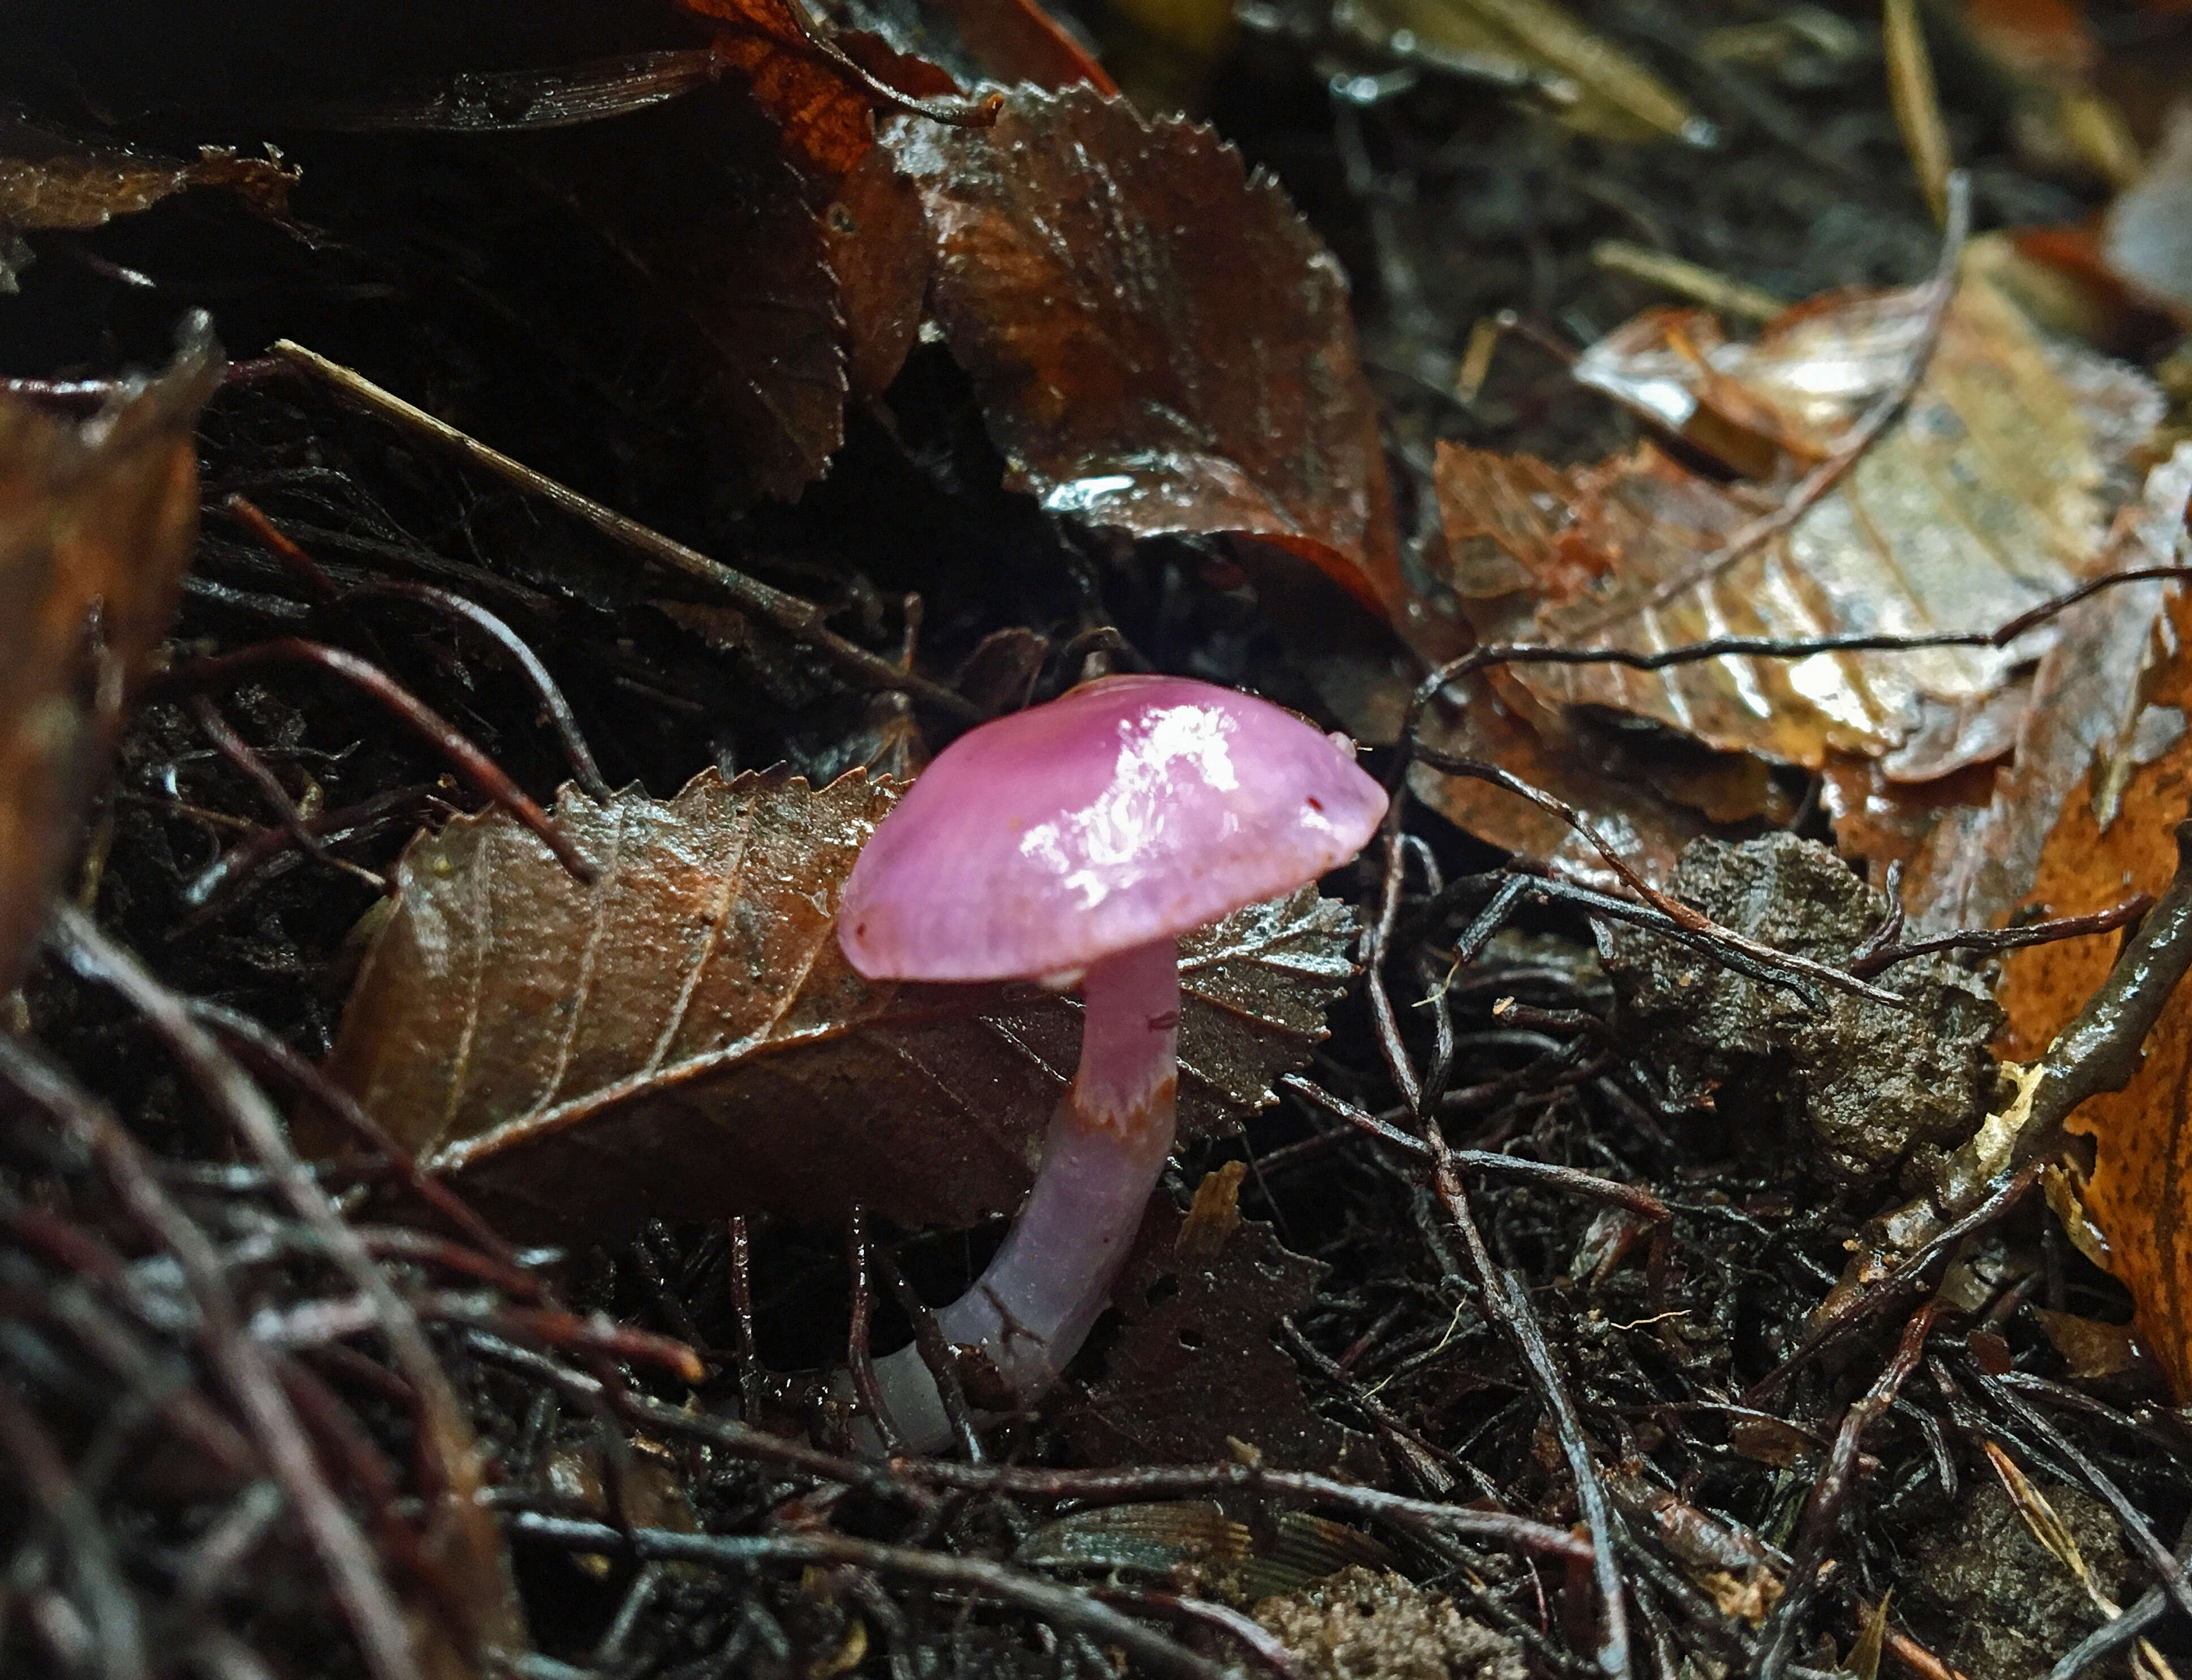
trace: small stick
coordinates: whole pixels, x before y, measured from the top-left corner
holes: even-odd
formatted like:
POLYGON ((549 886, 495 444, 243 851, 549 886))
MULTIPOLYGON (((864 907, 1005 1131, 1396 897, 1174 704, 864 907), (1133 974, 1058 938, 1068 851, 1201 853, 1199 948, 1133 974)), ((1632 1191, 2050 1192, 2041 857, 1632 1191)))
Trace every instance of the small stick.
MULTIPOLYGON (((1457 1165, 1481 1174, 1570 1192, 1630 1209, 1653 1222, 1666 1219, 1670 1210, 1652 1190, 1569 1167, 1510 1156, 1491 1151, 1448 1148, 1447 1155, 1457 1165)), ((1284 1075, 1277 1083, 1379 1141, 1428 1160, 1435 1153, 1424 1141, 1360 1108, 1299 1075, 1284 1075)))
POLYGON ((557 735, 577 783, 597 805, 607 806, 615 799, 588 745, 566 697, 533 648, 502 618, 470 600, 435 585, 382 578, 362 584, 345 592, 334 604, 341 605, 363 599, 395 599, 414 601, 464 621, 488 635, 517 663, 532 687, 557 735))
POLYGON ((861 1409, 876 1432, 886 1456, 896 1457, 905 1451, 905 1442, 882 1400, 869 1343, 873 1303, 865 1208, 855 1203, 848 1215, 846 1240, 851 1278, 850 1320, 848 1340, 848 1365, 854 1393, 861 1409))
POLYGON ((990 1560, 895 1546, 822 1531, 775 1535, 716 1535, 638 1527, 624 1535, 606 1524, 517 1512, 509 1518, 514 1531, 587 1552, 633 1556, 643 1561, 680 1561, 743 1571, 756 1563, 851 1564, 875 1573, 1004 1603, 1033 1613, 1059 1627, 1089 1634, 1102 1644, 1116 1646, 1149 1667, 1194 1680, 1224 1680, 1224 1671, 1171 1640, 1082 1593, 990 1560))
POLYGON ((191 696, 188 705, 194 720, 218 751, 248 780, 278 817, 287 834, 315 861, 356 875, 385 894, 388 883, 373 872, 331 854, 267 764, 233 728, 209 697, 202 693, 191 696))
POLYGON ((1792 1661, 1799 1624, 1818 1587, 1821 1562, 1842 1509, 1854 1487, 1858 1452, 1865 1429, 1892 1406, 1902 1385, 1921 1358, 1927 1338, 1943 1308, 1936 1302, 1920 1307, 1905 1326, 1895 1354, 1867 1392, 1847 1409, 1825 1466, 1821 1469, 1804 1510, 1782 1595, 1764 1629, 1764 1647, 1755 1670, 1759 1680, 1782 1680, 1792 1661))
POLYGON ((955 691, 900 669, 893 661, 830 631, 814 604, 751 578, 596 502, 479 441, 349 369, 286 339, 274 344, 271 353, 374 412, 421 435, 527 494, 540 497, 622 545, 667 567, 705 583, 737 604, 815 648, 871 688, 903 691, 968 723, 982 721, 981 710, 955 691))
POLYGON ((224 682, 237 671, 273 663, 313 663, 352 683, 393 712, 438 750, 486 797, 501 806, 538 835, 577 881, 591 886, 597 874, 540 808, 494 761, 445 720, 376 667, 345 650, 300 638, 287 637, 260 643, 225 654, 176 662, 162 680, 179 683, 224 682))
POLYGON ((91 1152, 125 1210, 176 1259, 203 1317, 203 1345, 282 1485, 348 1620, 373 1680, 422 1680, 402 1611, 354 1519, 321 1474, 310 1442, 277 1376, 273 1359, 245 1333, 243 1314, 230 1286, 218 1250, 203 1230, 168 1198, 154 1176, 141 1147, 104 1106, 20 1041, 0 1035, 0 1074, 91 1152))
POLYGON ((876 1250, 874 1259, 897 1303, 911 1322, 920 1356, 938 1387, 939 1398, 960 1447, 971 1463, 982 1463, 986 1457, 958 1372, 933 1313, 920 1298, 887 1251, 876 1250))

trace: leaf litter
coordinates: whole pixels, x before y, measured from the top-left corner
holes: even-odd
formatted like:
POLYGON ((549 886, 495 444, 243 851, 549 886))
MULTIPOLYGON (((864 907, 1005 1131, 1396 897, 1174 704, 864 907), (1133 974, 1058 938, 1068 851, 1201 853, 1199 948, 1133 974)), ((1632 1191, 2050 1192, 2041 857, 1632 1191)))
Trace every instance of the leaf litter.
MULTIPOLYGON (((715 22, 495 68, 421 104, 395 78, 364 90, 448 168, 414 179, 384 130, 327 147, 296 137, 325 227, 299 227, 276 261, 188 250, 166 217, 123 218, 38 245, 24 317, 110 368, 130 352, 129 273, 206 288, 239 322, 305 317, 424 409, 505 438, 544 438, 559 468, 673 532, 623 536, 602 505, 512 482, 383 402, 368 419, 248 362, 203 446, 218 492, 307 534, 324 578, 421 573, 499 606, 570 692, 551 703, 438 624, 399 642, 217 521, 188 579, 174 669, 154 676, 84 851, 100 919, 204 1004, 265 1079, 351 1142, 315 1169, 433 1335, 493 1450, 476 1533, 510 1546, 543 1653, 517 1665, 639 1675, 1029 1671, 1086 1649, 1214 1677, 1210 1651, 1247 1653, 1275 1670, 1458 1654, 1509 1671, 2000 1671, 1986 1639, 2006 1615, 2052 1661, 2080 1636, 2066 1551, 1978 1588, 2023 1543, 2008 1508, 1976 1526, 2003 1452, 2081 1529, 2075 1554, 2172 1572, 2155 1524, 2185 1495, 2151 1369, 2126 1352, 2123 1293, 2041 1231, 2035 1161, 1967 1214, 1938 1295, 1913 1319, 1893 1279, 1867 1281, 1861 1223, 1876 1197, 1823 1170, 1791 1102, 1826 1073, 1820 1026, 1769 988, 1714 1014, 1766 1020, 1775 1073, 1737 1056, 1676 1089, 1667 1057, 1727 980, 1690 945, 1651 1024, 1606 1012, 1587 939, 1608 906, 1715 948, 1681 898, 1623 906, 1561 895, 1579 866, 1620 894, 1677 879, 1682 848, 1789 824, 1860 861, 1901 863, 1904 927, 1842 867, 1835 914, 1769 905, 1760 926, 1861 966, 1926 931, 2120 907, 2130 877, 2153 888, 2183 737, 2174 692, 2182 611, 2158 584, 2085 602, 2006 651, 1740 658, 1652 675, 1512 665, 1379 762, 1520 867, 1413 812, 1364 868, 1334 883, 1370 925, 1364 1004, 1347 985, 1350 907, 1306 895, 1251 914, 1196 962, 1189 1177, 1223 1154, 1210 1209, 1179 1220, 1159 1198, 1107 1347, 1047 1415, 985 1421, 986 1457, 888 1466, 822 1452, 830 1406, 785 1415, 778 1372, 904 1337, 803 1220, 835 1220, 855 1194, 908 1224, 962 1226, 1011 1205, 1076 1035, 1072 1005, 997 990, 883 998, 828 966, 827 888, 888 790, 845 766, 911 766, 969 716, 1057 692, 1093 664, 1190 669, 1309 704, 1352 692, 1397 740, 1413 670, 1305 559, 1377 603, 1426 661, 1481 636, 1613 640, 1590 613, 1653 601, 1670 646, 1724 622, 1786 637, 1817 626, 1983 629, 2093 571, 2168 559, 2182 527, 2181 469, 2137 436, 2150 390, 2025 327, 1967 274, 1926 381, 1890 431, 1759 555, 1693 575, 1745 521, 1770 521, 1904 374, 1927 208, 1875 147, 1889 129, 1867 22, 1767 19, 1738 54, 1705 20, 1481 7, 1511 38, 1493 52, 1246 7, 1215 131, 1150 112, 1148 79, 1104 37, 1137 106, 1033 8, 711 7, 715 22), (555 819, 598 864, 591 897, 502 816, 455 816, 397 859, 355 813, 454 790, 320 680, 271 663, 226 694, 217 755, 165 698, 254 641, 322 635, 388 662, 536 792, 562 774, 541 713, 640 777, 605 809, 567 794, 555 819), (1295 1534, 1313 1506, 1404 1574, 1313 1580, 1265 1620, 1149 1542, 1196 1529, 1295 1534), (1596 345, 1581 371, 1641 408, 1641 446, 1520 341, 1452 384, 1492 309, 1596 345), (1639 313, 1638 284, 1813 298, 1753 344, 1693 312, 1639 313), (184 883, 229 835, 298 866, 257 877, 172 941, 184 883), (1559 795, 1614 842, 1625 881, 1553 811, 1423 760, 1477 755, 1559 795), (1660 1187, 1587 1274, 1560 1275, 1584 1250, 1606 1175, 1660 1187), (337 1042, 334 1069, 448 1173, 371 1194, 416 1170, 299 1054, 337 1042), (1065 1554, 1127 1535, 1154 1569, 1068 1592, 1065 1554), (720 867, 741 808, 782 842, 767 889, 720 867), (345 1020, 368 891, 316 839, 397 877, 345 1020), (570 1248, 551 1267, 449 1200, 449 1184, 570 1248), (1580 147, 1612 105, 1691 147, 1580 147), (1275 1072, 1313 1057, 1321 1102, 1265 1108, 1275 1072), (86 345, 54 282, 62 266, 118 337, 86 345), (1601 265, 1604 234, 1698 263, 1601 265), (745 1035, 668 1065, 711 1010, 745 1035), (933 1111, 960 1129, 939 1148, 889 1125, 933 1111), (759 353, 773 310, 798 323, 787 357, 759 353)), ((396 1611, 433 1621, 432 1476, 408 1451, 406 1368, 382 1364, 380 1309, 311 1256, 312 1227, 243 1166, 219 1097, 178 1098, 168 1028, 120 1032, 79 982, 33 969, 10 1026, 35 1031, 97 1092, 21 1060, 8 1077, 37 1097, 0 1124, 1 1452, 49 1517, 7 1660, 84 1626, 107 1671, 132 1671, 123 1606, 168 1617, 174 1556, 243 1558, 270 1410, 233 1407, 217 1373, 242 1352, 283 1361, 281 1394, 371 1545, 323 1578, 310 1548, 265 1544, 148 1667, 236 1666, 244 1646, 406 1680, 396 1611), (168 1250, 207 1229, 237 1256, 233 1337, 168 1250), (80 1446, 122 1392, 163 1433, 121 1476, 80 1446), (175 1443, 219 1469, 180 1499, 175 1443)), ((2105 1099, 2086 1210, 2115 1233, 2142 1335, 2174 1358, 2166 1214, 2183 1170, 2150 1129, 2178 1058, 2172 1015, 2136 1085, 2105 1099)), ((1979 146, 1992 215, 2068 224, 2055 167, 2091 168, 2089 65, 2036 96, 1920 88, 1944 148, 1979 146)), ((2005 1051, 2025 1058, 2092 992, 2114 939, 2012 951, 2005 1051)), ((871 1244, 935 1297, 963 1285, 984 1237, 871 1244)), ((1876 977, 1984 992, 1981 954, 1897 960, 1876 977)), ((409 1649, 437 1673, 500 1659, 423 1631, 409 1649)), ((2109 1584, 2127 1648, 2167 1596, 2109 1584)), ((100 382, 29 379, 64 413, 100 382)), ((255 143, 203 100, 186 127, 255 143)))
MULTIPOLYGON (((893 785, 855 772, 819 790, 796 777, 703 774, 667 803, 627 792, 607 810, 567 788, 554 818, 600 873, 582 889, 524 827, 488 814, 420 837, 397 865, 397 896, 361 967, 328 1069, 402 1143, 514 1227, 563 1235, 606 1231, 653 1217, 706 1219, 761 1210, 831 1218, 862 1204, 909 1227, 938 1222, 963 1227, 1018 1202, 1048 1116, 1070 1079, 1078 1042, 1078 1005, 1035 988, 871 983, 850 969, 835 939, 836 897, 861 843, 896 800, 893 785)), ((1271 1099, 1270 1081, 1302 1065, 1323 1033, 1322 1010, 1349 979, 1350 912, 1305 889, 1183 938, 1179 1114, 1184 1136, 1219 1136, 1271 1099)))

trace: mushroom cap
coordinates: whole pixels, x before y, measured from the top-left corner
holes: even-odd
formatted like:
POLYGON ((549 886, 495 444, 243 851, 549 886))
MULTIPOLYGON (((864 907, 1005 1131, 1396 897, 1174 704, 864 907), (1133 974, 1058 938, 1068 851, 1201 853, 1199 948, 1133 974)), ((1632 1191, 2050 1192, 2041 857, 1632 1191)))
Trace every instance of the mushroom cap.
POLYGON ((845 885, 837 925, 841 945, 854 968, 871 978, 975 982, 1070 973, 1139 943, 1179 935, 1240 908, 1299 887, 1354 856, 1374 832, 1388 806, 1384 789, 1356 765, 1352 747, 1269 702, 1196 680, 1124 675, 1084 684, 1053 702, 987 723, 957 739, 921 774, 865 846, 845 885))

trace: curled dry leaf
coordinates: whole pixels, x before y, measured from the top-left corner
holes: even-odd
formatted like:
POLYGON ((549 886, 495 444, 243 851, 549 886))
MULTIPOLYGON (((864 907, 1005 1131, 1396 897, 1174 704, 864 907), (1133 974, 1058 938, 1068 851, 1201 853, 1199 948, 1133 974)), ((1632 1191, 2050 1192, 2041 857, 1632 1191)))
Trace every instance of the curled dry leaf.
MULTIPOLYGON (((1078 1056, 1079 1003, 1027 987, 922 986, 865 982, 841 955, 833 919, 846 871, 898 791, 856 772, 818 791, 780 772, 722 780, 711 771, 666 802, 628 792, 604 809, 567 788, 555 820, 601 873, 592 889, 579 888, 531 833, 496 813, 463 818, 413 842, 398 865, 399 898, 367 955, 328 1068, 402 1142, 519 1229, 565 1237, 655 1217, 710 1217, 743 1209, 836 1217, 858 1201, 904 1224, 967 1224, 1012 1206, 1026 1187, 1043 1129, 1078 1056)), ((1208 1136, 1269 1099, 1268 1084, 1323 1035, 1322 1008, 1347 981, 1350 913, 1306 890, 1233 915, 1183 940, 1179 1108, 1184 1136, 1208 1136)))
MULTIPOLYGON (((2110 514, 2110 476, 2160 408, 2143 380, 2088 356, 2067 363, 1989 284, 1967 279, 1948 309, 1938 349, 1903 418, 1793 527, 1729 564, 1715 556, 1744 527, 1773 509, 1801 470, 1826 455, 1863 407, 1902 377, 1923 325, 1917 293, 1830 299, 1789 312, 1753 345, 1726 344, 1702 313, 1654 312, 1584 359, 1589 380, 1706 444, 1725 436, 1767 447, 1784 465, 1765 486, 1724 485, 1692 472, 1654 447, 1575 470, 1450 446, 1441 449, 1439 479, 1455 595, 1481 640, 1660 650, 1729 635, 1783 638, 1988 629, 2076 582, 2099 557, 2110 514)), ((1732 658, 1647 674, 1610 665, 1516 667, 1507 675, 1547 708, 1592 706, 1648 717, 1713 747, 1817 768, 1831 749, 1875 757, 1899 747, 1935 708, 1950 711, 1985 699, 2051 639, 2043 629, 2009 649, 1819 656, 1797 663, 1732 658)))
POLYGON ((953 129, 903 117, 886 124, 885 139, 923 196, 936 248, 931 305, 953 356, 971 376, 1014 487, 1032 492, 1047 509, 1140 535, 1231 532, 1258 536, 1313 561, 1367 601, 1390 596, 1396 578, 1395 539, 1373 395, 1360 368, 1342 271, 1270 178, 1253 174, 1210 129, 1179 120, 1146 121, 1123 101, 1082 85, 1054 92, 1016 88, 991 129, 953 129))
POLYGON ((220 382, 220 358, 200 316, 171 369, 85 423, 56 419, 13 399, 0 398, 0 992, 14 987, 44 920, 47 901, 75 845, 79 810, 121 721, 121 697, 157 650, 171 620, 195 542, 197 495, 193 432, 197 410, 220 382))

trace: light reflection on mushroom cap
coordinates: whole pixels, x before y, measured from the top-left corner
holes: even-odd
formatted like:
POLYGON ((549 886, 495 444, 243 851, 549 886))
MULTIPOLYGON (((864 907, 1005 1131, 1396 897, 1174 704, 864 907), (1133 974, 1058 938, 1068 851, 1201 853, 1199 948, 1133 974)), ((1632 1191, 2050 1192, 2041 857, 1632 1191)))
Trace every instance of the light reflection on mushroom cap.
POLYGON ((1253 697, 1188 679, 1128 675, 1090 682, 1050 703, 997 720, 962 736, 930 765, 868 841, 847 883, 839 917, 839 939, 852 965, 870 977, 944 981, 990 980, 1069 972, 1136 944, 1176 935, 1310 881, 1355 855, 1375 830, 1388 803, 1383 789, 1356 765, 1351 749, 1282 709, 1253 697))

